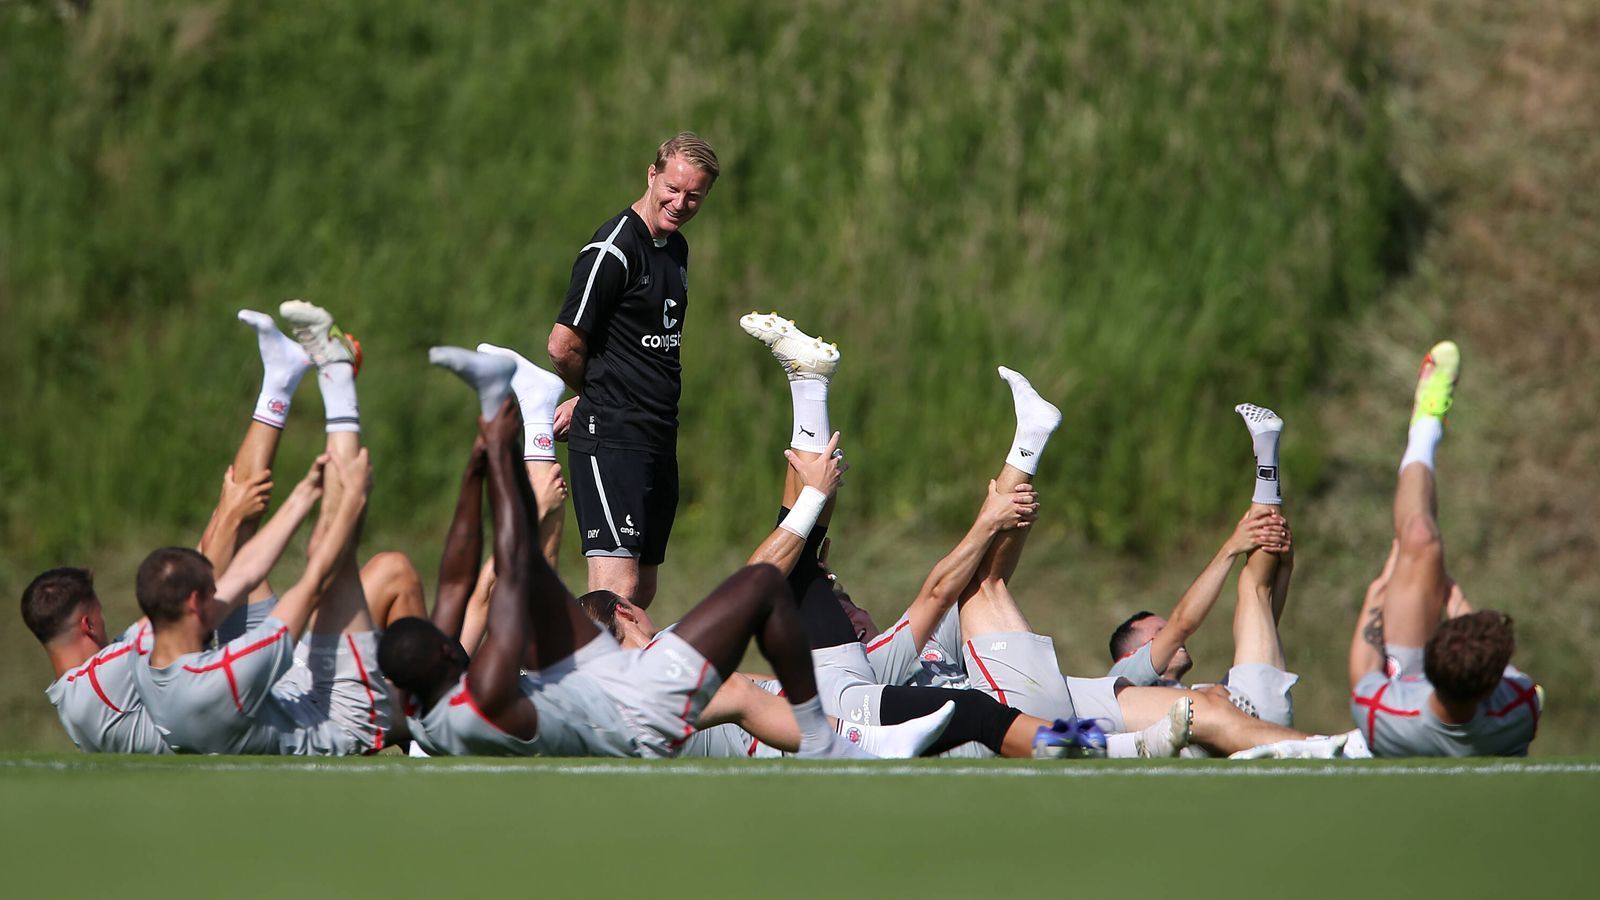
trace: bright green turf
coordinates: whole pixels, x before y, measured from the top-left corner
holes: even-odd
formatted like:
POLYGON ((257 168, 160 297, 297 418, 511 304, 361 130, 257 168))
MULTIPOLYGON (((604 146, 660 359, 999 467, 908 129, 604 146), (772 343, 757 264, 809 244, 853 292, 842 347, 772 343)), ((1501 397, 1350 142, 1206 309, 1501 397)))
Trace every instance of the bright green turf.
POLYGON ((922 762, 912 766, 879 763, 871 777, 824 764, 727 762, 409 761, 398 758, 312 762, 247 759, 122 759, 35 755, 0 757, 0 844, 13 862, 6 873, 7 897, 65 896, 61 885, 114 884, 116 896, 299 897, 367 896, 524 897, 613 896, 894 897, 1089 896, 1141 884, 1131 897, 1473 897, 1581 895, 1593 868, 1600 762, 1572 760, 1425 764, 1361 763, 1317 763, 1043 764, 922 762))

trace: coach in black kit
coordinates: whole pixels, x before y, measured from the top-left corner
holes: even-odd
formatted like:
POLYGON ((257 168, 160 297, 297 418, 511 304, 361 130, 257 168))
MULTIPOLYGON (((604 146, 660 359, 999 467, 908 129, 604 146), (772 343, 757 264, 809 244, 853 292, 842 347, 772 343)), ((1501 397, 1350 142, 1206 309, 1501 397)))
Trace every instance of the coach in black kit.
POLYGON ((579 396, 559 406, 553 431, 569 440, 569 480, 588 567, 588 588, 611 590, 644 607, 653 599, 678 500, 676 448, 678 402, 681 390, 680 349, 687 306, 688 248, 678 229, 694 216, 720 171, 715 154, 705 142, 692 133, 681 133, 662 144, 647 172, 647 190, 639 200, 600 227, 578 255, 568 292, 547 346, 554 369, 579 396))

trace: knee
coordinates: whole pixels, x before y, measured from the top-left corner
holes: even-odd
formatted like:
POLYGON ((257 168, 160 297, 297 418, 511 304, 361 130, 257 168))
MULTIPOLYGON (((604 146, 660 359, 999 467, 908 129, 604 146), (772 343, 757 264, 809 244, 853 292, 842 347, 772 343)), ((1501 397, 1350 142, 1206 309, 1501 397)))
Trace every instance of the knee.
POLYGON ((363 580, 375 583, 390 584, 400 589, 413 585, 420 586, 420 577, 408 556, 398 551, 386 551, 371 556, 363 570, 363 580))
POLYGON ((591 558, 588 585, 591 590, 607 590, 626 598, 635 603, 639 602, 638 596, 641 586, 641 579, 637 566, 617 565, 596 565, 591 558))
POLYGON ((788 586, 787 580, 780 570, 770 564, 759 563, 745 567, 740 573, 740 576, 752 590, 767 596, 773 596, 782 593, 788 586))
POLYGON ((1400 555, 1413 557, 1428 554, 1436 554, 1442 551, 1442 542, 1437 523, 1432 516, 1418 513, 1409 517, 1401 524, 1397 535, 1400 555))
POLYGON ((1207 691, 1191 691, 1191 696, 1193 716, 1192 725, 1193 734, 1200 740, 1209 740, 1219 735, 1224 728, 1229 714, 1237 712, 1230 701, 1220 699, 1214 694, 1207 691))

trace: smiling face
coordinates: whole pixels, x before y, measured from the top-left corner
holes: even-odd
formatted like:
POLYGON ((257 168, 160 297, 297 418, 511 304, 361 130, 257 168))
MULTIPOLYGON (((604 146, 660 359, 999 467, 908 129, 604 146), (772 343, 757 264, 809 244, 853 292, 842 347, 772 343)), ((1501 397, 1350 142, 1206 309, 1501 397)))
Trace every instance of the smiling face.
POLYGON ((671 156, 659 169, 654 165, 647 168, 647 188, 644 195, 634 206, 654 237, 660 239, 676 232, 695 215, 714 181, 714 176, 696 166, 681 156, 671 156))
POLYGON ((872 641, 882 633, 868 611, 854 604, 849 594, 841 588, 835 585, 835 596, 849 619, 857 640, 866 643, 872 641))

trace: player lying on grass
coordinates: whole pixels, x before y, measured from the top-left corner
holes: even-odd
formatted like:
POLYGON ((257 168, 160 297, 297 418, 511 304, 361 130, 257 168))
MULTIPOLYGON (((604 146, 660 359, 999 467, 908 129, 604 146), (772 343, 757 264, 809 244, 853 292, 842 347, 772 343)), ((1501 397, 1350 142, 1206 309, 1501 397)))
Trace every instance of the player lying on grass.
MULTIPOLYGON (((672 630, 642 649, 622 651, 590 621, 542 556, 532 551, 534 498, 525 467, 517 465, 518 413, 507 399, 496 412, 488 409, 510 378, 504 359, 454 348, 436 348, 433 357, 479 389, 494 528, 495 581, 491 594, 487 635, 471 659, 444 627, 418 619, 399 621, 385 636, 379 652, 386 672, 418 703, 412 733, 427 752, 457 754, 668 757, 678 753, 721 683, 733 674, 752 636, 782 681, 799 735, 797 750, 804 757, 847 758, 867 755, 840 740, 822 713, 793 606, 779 575, 769 567, 748 567, 727 580, 672 630)), ((465 487, 450 541, 457 541, 468 521, 461 508, 470 504, 465 487)))
POLYGON ((371 476, 366 451, 361 448, 354 382, 355 350, 322 308, 292 300, 279 309, 318 370, 327 424, 326 466, 321 470, 323 508, 312 537, 305 572, 260 624, 216 649, 206 650, 208 635, 240 597, 224 572, 224 592, 213 579, 211 563, 194 551, 173 547, 153 552, 141 566, 135 591, 154 632, 152 651, 134 669, 139 692, 167 743, 180 752, 321 755, 341 755, 381 750, 389 716, 384 682, 371 668, 377 644, 354 556, 371 476), (294 665, 296 641, 310 628, 304 677, 284 678, 294 665))
MULTIPOLYGON (((472 609, 486 582, 477 563, 482 554, 481 500, 487 457, 481 432, 474 442, 447 537, 440 569, 440 584, 431 621, 446 638, 458 635, 471 627, 472 609)), ((755 687, 748 679, 735 674, 713 697, 699 720, 715 732, 715 723, 728 722, 727 728, 749 728, 771 744, 793 753, 799 749, 800 730, 788 703, 755 687)), ((537 376, 538 368, 507 351, 480 344, 479 355, 455 348, 436 348, 431 355, 435 363, 455 371, 478 389, 483 410, 503 394, 502 379, 511 371, 504 362, 480 354, 502 355, 513 362, 512 388, 525 373, 537 376)), ((874 755, 900 757, 916 755, 938 732, 941 716, 891 729, 854 729, 855 742, 874 755)), ((573 665, 582 670, 590 660, 618 649, 616 642, 604 633, 574 650, 554 643, 572 628, 557 626, 536 631, 524 656, 524 669, 537 669, 539 659, 560 659, 570 653, 573 665)), ((540 543, 548 561, 559 549, 559 534, 553 541, 548 533, 547 501, 559 499, 535 489, 540 509, 540 543)), ((528 461, 530 483, 549 476, 552 461, 528 461)), ((699 731, 685 746, 692 754, 707 743, 699 731)), ((530 409, 528 392, 518 391, 519 406, 524 410, 530 409)), ((482 633, 481 624, 468 644, 475 648, 482 633)))
MULTIPOLYGON (((1020 529, 996 535, 983 564, 990 574, 974 578, 962 593, 971 602, 963 603, 959 630, 941 592, 925 590, 892 631, 875 639, 870 617, 843 597, 861 638, 865 640, 881 674, 900 679, 909 668, 912 678, 958 684, 976 669, 975 684, 1037 715, 1069 716, 1086 712, 1121 732, 1124 728, 1123 704, 1145 703, 1159 697, 1167 702, 1180 695, 1138 691, 1123 698, 1124 687, 1109 679, 1061 679, 1049 638, 1032 634, 1005 585, 1026 535, 1020 529), (914 632, 921 603, 922 623, 943 615, 912 669, 908 665, 918 638, 914 632), (958 636, 961 631, 993 636, 983 657, 970 640, 963 646, 958 636), (1048 696, 1023 706, 1011 698, 1025 696, 1039 685, 1048 685, 1048 696), (946 646, 962 647, 963 663, 956 663, 946 646), (998 686, 1009 681, 1014 687, 1005 695, 998 686), (1075 687, 1078 703, 1067 701, 1075 687), (1001 570, 995 568, 999 559, 1008 560, 1001 570)), ((998 482, 1032 494, 1033 488, 1026 483, 1060 417, 1054 407, 1044 402, 1020 374, 1002 368, 1001 375, 1012 387, 1020 425, 998 482)), ((1275 741, 1296 738, 1296 732, 1254 730, 1227 711, 1202 700, 1199 714, 1201 738, 1227 748, 1248 749, 1256 740, 1275 741)), ((1114 755, 1127 755, 1132 734, 1112 735, 1109 748, 1114 755)))
MULTIPOLYGON (((236 452, 230 471, 235 482, 246 483, 269 476, 297 385, 314 363, 299 343, 283 334, 268 314, 246 309, 238 311, 238 319, 255 331, 263 370, 262 384, 247 430, 236 452)), ((374 625, 379 631, 392 619, 425 613, 425 604, 420 578, 408 556, 391 551, 374 554, 361 569, 360 578, 374 625)), ((215 513, 199 547, 220 577, 226 570, 231 552, 254 534, 264 510, 257 508, 237 522, 215 513)), ((277 596, 265 580, 250 593, 248 605, 240 607, 217 629, 218 643, 224 643, 259 625, 271 612, 277 596)), ((353 372, 360 372, 360 346, 350 337, 353 372)))
MULTIPOLYGON (((700 729, 684 744, 682 755, 712 757, 764 757, 796 752, 798 729, 779 696, 781 684, 775 679, 757 679, 737 672, 726 681, 706 709, 700 729)), ((939 739, 957 708, 948 700, 928 714, 889 724, 847 723, 830 714, 829 721, 843 737, 875 756, 886 758, 906 758, 919 755, 939 739)), ((657 628, 645 609, 610 591, 598 590, 587 593, 578 600, 590 617, 628 649, 647 647, 665 631, 657 628)), ((836 451, 838 434, 834 434, 824 454, 793 470, 800 483, 827 503, 835 495, 847 465, 836 451)), ((805 545, 790 521, 773 530, 752 555, 747 565, 768 564, 782 570, 791 567, 805 545)))
MULTIPOLYGON (((737 673, 726 681, 707 709, 706 719, 731 723, 697 730, 683 748, 683 755, 717 757, 766 757, 792 751, 796 738, 791 721, 783 714, 778 682, 737 673), (738 709, 738 717, 726 714, 738 709)), ((929 727, 956 715, 957 705, 947 699, 931 713, 892 724, 845 722, 830 714, 829 720, 849 741, 880 757, 918 756, 940 736, 939 729, 929 727)), ((612 592, 604 590, 587 593, 578 600, 593 619, 616 638, 625 649, 648 647, 661 633, 645 609, 612 592)), ((801 464, 792 457, 790 470, 803 491, 811 491, 821 502, 817 508, 831 500, 847 467, 837 449, 838 434, 834 434, 823 452, 801 464)), ((792 567, 805 546, 795 519, 787 518, 755 549, 748 564, 770 564, 782 570, 792 567)), ((980 704, 980 698, 964 698, 980 704)))
MULTIPOLYGON (((954 701, 958 710, 934 752, 956 751, 962 755, 1028 756, 1103 752, 1103 735, 1092 736, 1093 748, 1076 746, 1080 732, 1068 722, 1030 714, 976 691, 883 683, 861 641, 868 636, 852 620, 834 594, 832 576, 819 562, 833 503, 807 490, 799 473, 830 459, 837 445, 818 436, 830 434, 826 391, 839 360, 838 348, 810 337, 779 316, 751 314, 741 319, 741 328, 765 344, 784 368, 790 382, 794 421, 780 527, 750 559, 774 563, 787 572, 799 603, 822 687, 825 707, 848 723, 880 724, 923 713, 930 704, 954 701)), ((1037 504, 1028 489, 999 491, 991 482, 987 500, 966 537, 935 566, 894 634, 914 648, 934 632, 992 544, 1003 535, 1021 534, 1037 513, 1037 504)), ((1146 722, 1144 731, 1118 744, 1118 756, 1170 756, 1187 741, 1188 712, 1175 702, 1170 719, 1146 722)))
MULTIPOLYGON (((1245 715, 1227 700, 1208 693, 1160 687, 1139 687, 1117 677, 1087 678, 1062 677, 1051 638, 1034 632, 1008 587, 1020 558, 1026 531, 1003 534, 991 549, 959 602, 964 662, 975 686, 1027 712, 1042 716, 1095 718, 1112 736, 1108 747, 1128 739, 1117 734, 1143 728, 1169 714, 1175 702, 1186 698, 1192 707, 1192 742, 1214 753, 1256 752, 1263 755, 1336 756, 1348 736, 1313 736, 1245 715)), ((1003 368, 999 372, 1011 387, 1019 424, 1015 439, 997 480, 1001 490, 1014 490, 1032 479, 1047 440, 1060 421, 1060 411, 1043 399, 1021 375, 1003 368)))
POLYGON ((1243 556, 1246 561, 1239 577, 1233 631, 1235 650, 1232 666, 1221 684, 1198 687, 1220 692, 1247 714, 1287 727, 1293 722, 1291 689, 1299 677, 1287 671, 1278 624, 1286 601, 1293 562, 1292 539, 1282 511, 1277 447, 1284 423, 1275 412, 1249 403, 1236 407, 1252 435, 1255 458, 1255 491, 1250 506, 1233 533, 1165 618, 1143 610, 1122 623, 1109 638, 1113 665, 1109 674, 1126 678, 1135 685, 1181 686, 1193 663, 1185 644, 1196 633, 1219 598, 1236 558, 1243 556))
MULTIPOLYGON (((135 622, 116 642, 107 643, 100 604, 87 569, 61 568, 40 575, 24 594, 24 618, 45 644, 58 678, 47 691, 70 737, 85 752, 171 752, 150 719, 133 684, 133 662, 151 649, 148 621, 135 622)), ((296 386, 311 362, 299 346, 279 332, 268 315, 243 309, 238 318, 256 330, 263 368, 263 383, 248 430, 224 478, 221 496, 199 544, 218 576, 223 597, 235 597, 238 585, 244 585, 255 602, 234 604, 232 613, 217 627, 215 641, 223 644, 264 620, 276 599, 263 577, 320 493, 320 488, 302 489, 293 494, 269 537, 250 546, 272 490, 270 467, 296 386)), ((375 555, 361 572, 376 618, 421 607, 421 593, 414 569, 402 553, 375 555)))
POLYGON ((83 752, 146 753, 170 753, 135 691, 132 666, 141 652, 148 652, 147 627, 141 620, 114 641, 108 641, 101 603, 95 591, 92 574, 86 569, 59 566, 37 575, 23 591, 21 607, 24 622, 42 644, 57 678, 45 690, 69 738, 83 752))
POLYGON ((1524 756, 1535 735, 1542 706, 1541 691, 1530 677, 1509 664, 1516 644, 1511 617, 1493 610, 1473 611, 1446 569, 1437 512, 1435 457, 1460 370, 1460 351, 1452 341, 1436 344, 1423 360, 1417 384, 1407 446, 1401 461, 1393 508, 1394 542, 1381 575, 1370 585, 1352 639, 1350 653, 1351 711, 1357 726, 1376 756, 1524 756))

